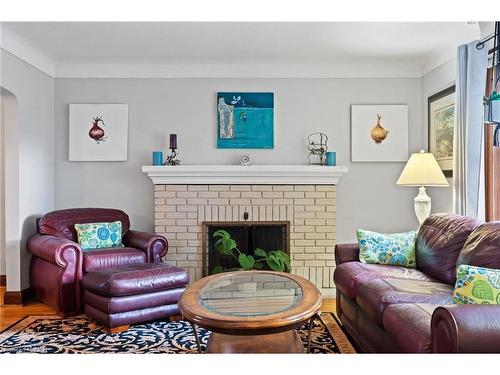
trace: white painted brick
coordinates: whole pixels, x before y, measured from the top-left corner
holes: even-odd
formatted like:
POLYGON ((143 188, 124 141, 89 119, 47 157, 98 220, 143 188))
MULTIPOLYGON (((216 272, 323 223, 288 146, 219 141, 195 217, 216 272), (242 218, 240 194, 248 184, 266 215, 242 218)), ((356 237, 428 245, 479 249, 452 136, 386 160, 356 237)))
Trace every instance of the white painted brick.
POLYGON ((242 193, 238 191, 223 191, 225 192, 220 192, 219 195, 220 198, 240 198, 242 195, 242 193))
POLYGON ((259 206, 259 220, 261 221, 265 221, 266 219, 266 206, 259 206))
POLYGON ((294 199, 294 200, 293 204, 296 205, 313 206, 315 202, 314 203, 314 199, 294 199))
POLYGON ((198 198, 218 198, 219 194, 219 192, 213 191, 201 191, 199 192, 198 193, 198 198))
POLYGON ((165 189, 165 185, 154 185, 154 191, 164 191, 165 189))
POLYGON ((318 205, 333 205, 333 207, 336 203, 336 200, 334 199, 328 199, 324 198, 326 199, 316 199, 316 202, 314 202, 318 205))
POLYGON ((305 266, 308 267, 319 267, 324 265, 324 263, 323 261, 313 260, 305 260, 304 263, 305 266))
POLYGON ((316 189, 317 191, 334 192, 336 191, 336 186, 334 185, 316 185, 316 189))
POLYGON ((160 205, 162 206, 157 206, 155 207, 155 211, 160 212, 175 212, 176 210, 176 206, 174 205, 160 205))
POLYGON ((155 212, 154 214, 154 218, 157 219, 161 219, 165 218, 165 213, 163 212, 155 212))
POLYGON ((198 224, 196 219, 177 219, 176 222, 177 225, 184 226, 194 226, 198 224))
POLYGON ((273 201, 271 200, 273 199, 251 199, 251 205, 255 205, 262 206, 271 205, 273 201))
POLYGON ((315 186, 313 185, 295 185, 294 188, 295 191, 300 191, 304 192, 311 191, 315 191, 315 186))
POLYGON ((168 191, 173 191, 178 192, 183 191, 187 191, 187 185, 165 185, 165 190, 168 191))
POLYGON ((229 185, 209 185, 209 191, 214 191, 218 192, 223 191, 229 191, 230 189, 229 185))
POLYGON ((209 199, 208 202, 209 205, 222 205, 224 206, 229 205, 229 199, 217 198, 211 198, 213 199, 209 199))
MULTIPOLYGON (((297 233, 314 233, 315 231, 315 227, 313 226, 298 225, 294 225, 294 232, 297 233)), ((294 221, 297 222, 298 222, 298 220, 294 221)))
POLYGON ((294 199, 273 199, 273 205, 292 205, 294 201, 292 200, 294 199))
POLYGON ((273 219, 273 207, 271 206, 266 206, 266 216, 265 220, 268 221, 274 220, 273 219))
POLYGON ((252 206, 252 220, 257 221, 259 220, 259 207, 257 206, 252 206))
POLYGON ((305 206, 305 210, 311 212, 323 212, 327 209, 326 208, 325 206, 312 205, 310 206, 305 206))
POLYGON ((284 192, 284 198, 293 199, 302 199, 305 197, 305 193, 303 192, 299 192, 293 191, 291 192, 284 192))
POLYGON ((156 198, 155 200, 154 198, 154 205, 161 205, 165 204, 165 199, 160 199, 156 198))
POLYGON ((315 191, 313 192, 306 192, 305 194, 305 198, 324 198, 326 197, 326 193, 325 192, 321 192, 315 191))
POLYGON ((208 191, 208 185, 188 185, 188 191, 208 191))
POLYGON ((217 206, 212 206, 212 220, 218 220, 219 214, 219 207, 217 206))
POLYGON ((251 186, 249 185, 231 185, 230 190, 233 191, 238 191, 242 192, 245 191, 249 191, 251 190, 251 186))
POLYGON ((272 187, 273 191, 287 192, 292 191, 294 190, 293 185, 273 185, 272 187))
POLYGON ((191 205, 179 205, 177 206, 176 207, 178 212, 196 212, 197 210, 197 206, 191 205))
POLYGON ((284 221, 287 219, 287 212, 286 205, 284 205, 279 207, 279 220, 284 221))
POLYGON ((262 193, 257 191, 244 191, 246 192, 241 192, 241 198, 262 198, 262 193))
POLYGON ((171 205, 185 205, 187 201, 186 199, 176 198, 169 198, 168 200, 167 198, 167 203, 171 205))
POLYGON ((251 190, 257 192, 263 192, 272 191, 272 186, 270 185, 252 185, 251 190))
POLYGON ((293 259, 296 260, 314 260, 315 258, 315 254, 309 254, 303 253, 305 254, 292 254, 293 259))
POLYGON ((315 255, 316 260, 334 260, 334 258, 333 254, 329 253, 325 253, 319 254, 320 253, 316 254, 315 255))
POLYGON ((251 201, 249 200, 251 199, 230 199, 229 202, 230 205, 249 206, 251 201))
POLYGON ((199 234, 197 233, 178 233, 177 236, 178 239, 193 240, 197 240, 199 236, 199 234))
POLYGON ((199 225, 195 225, 197 226, 189 226, 188 228, 188 232, 195 233, 201 233, 202 231, 202 227, 199 225))
POLYGON ((190 198, 192 199, 187 199, 187 204, 190 205, 206 205, 208 201, 207 199, 201 198, 190 198))
POLYGON ((278 192, 272 191, 274 192, 263 192, 262 195, 263 198, 283 198, 283 192, 278 192))
POLYGON ((178 247, 176 248, 182 247, 186 247, 187 245, 187 240, 180 240, 174 239, 176 240, 170 239, 168 239, 169 249, 169 253, 172 247, 173 248, 178 247))
POLYGON ((176 224, 176 220, 174 219, 159 219, 155 221, 155 225, 164 226, 175 226, 176 224))
POLYGON ((305 223, 306 225, 321 226, 325 226, 326 224, 326 220, 324 219, 312 219, 306 218, 305 223))
POLYGON ((171 225, 165 227, 165 233, 180 233, 187 232, 187 227, 185 226, 179 226, 171 225))
MULTIPOLYGON (((319 246, 335 246, 335 241, 333 240, 328 240, 324 239, 326 240, 316 240, 316 245, 319 246)), ((318 234, 320 234, 319 232, 318 234)))
POLYGON ((280 211, 279 206, 272 205, 274 206, 272 206, 273 210, 273 221, 279 221, 279 219, 280 211))
POLYGON ((196 219, 197 221, 198 216, 197 212, 189 212, 185 213, 188 215, 186 217, 189 219, 196 219))
POLYGON ((172 191, 156 191, 154 195, 157 198, 175 198, 177 193, 178 192, 172 191))

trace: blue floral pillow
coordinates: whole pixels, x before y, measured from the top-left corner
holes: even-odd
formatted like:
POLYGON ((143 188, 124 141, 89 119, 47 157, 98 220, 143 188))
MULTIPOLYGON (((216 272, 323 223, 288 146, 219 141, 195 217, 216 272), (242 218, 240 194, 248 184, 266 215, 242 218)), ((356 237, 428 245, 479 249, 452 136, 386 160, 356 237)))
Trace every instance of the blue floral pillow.
POLYGON ((415 244, 417 232, 413 231, 401 233, 387 234, 383 234, 365 230, 357 229, 357 235, 360 251, 359 258, 361 262, 366 263, 390 265, 400 266, 410 268, 415 268, 416 264, 415 253, 415 244))
POLYGON ((109 222, 81 224, 75 224, 75 228, 78 236, 78 241, 82 250, 91 249, 122 247, 122 225, 120 221, 113 222, 109 222))

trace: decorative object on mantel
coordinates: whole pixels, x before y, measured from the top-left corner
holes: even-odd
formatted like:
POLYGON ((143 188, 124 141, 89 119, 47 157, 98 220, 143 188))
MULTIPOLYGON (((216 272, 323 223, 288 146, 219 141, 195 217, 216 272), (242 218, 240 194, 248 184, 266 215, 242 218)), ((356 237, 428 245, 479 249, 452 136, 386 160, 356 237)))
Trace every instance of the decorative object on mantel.
POLYGON ((243 148, 270 149, 274 148, 274 93, 222 92, 217 93, 217 111, 218 115, 217 148, 243 148))
POLYGON ((153 165, 156 166, 162 166, 164 165, 163 156, 163 152, 161 151, 153 151, 153 165))
POLYGON ((331 151, 327 151, 326 156, 326 165, 329 166, 335 166, 336 164, 336 152, 331 151))
POLYGON ((250 166, 251 164, 251 160, 249 155, 247 154, 242 154, 240 158, 240 165, 243 166, 250 166))
POLYGON ((428 139, 429 151, 433 154, 446 177, 452 177, 453 173, 453 151, 455 115, 455 85, 452 86, 433 95, 428 98, 428 139))
POLYGON ((171 154, 167 157, 165 164, 168 166, 176 166, 180 165, 180 159, 178 159, 177 154, 177 134, 170 134, 169 150, 170 149, 171 150, 171 154))
POLYGON ((412 154, 401 174, 396 184, 404 186, 419 186, 419 193, 414 199, 414 207, 416 215, 420 224, 430 215, 431 207, 431 199, 426 193, 425 186, 445 187, 449 185, 437 161, 432 153, 426 153, 423 149, 418 153, 412 154))
POLYGON ((328 147, 327 146, 328 136, 321 132, 317 132, 309 135, 308 138, 308 150, 309 152, 308 157, 308 161, 309 165, 320 165, 322 166, 326 164, 326 155, 328 147))
POLYGON ((128 118, 128 105, 124 104, 69 104, 69 161, 127 161, 128 118))
POLYGON ((351 162, 391 162, 406 161, 408 157, 408 105, 351 105, 351 162))

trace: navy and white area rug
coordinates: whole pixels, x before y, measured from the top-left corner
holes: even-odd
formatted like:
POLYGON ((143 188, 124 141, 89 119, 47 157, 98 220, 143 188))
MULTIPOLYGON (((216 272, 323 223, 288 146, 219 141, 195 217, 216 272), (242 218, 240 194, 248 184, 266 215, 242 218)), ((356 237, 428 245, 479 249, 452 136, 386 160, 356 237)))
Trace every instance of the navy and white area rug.
MULTIPOLYGON (((107 333, 102 326, 97 325, 83 315, 75 317, 63 318, 53 316, 29 316, 24 318, 0 333, 0 353, 79 353, 83 354, 102 353, 126 353, 130 354, 153 353, 198 353, 195 338, 190 324, 184 320, 174 321, 160 321, 130 326, 129 331, 113 334, 107 333)), ((334 316, 330 313, 323 313, 320 319, 316 319, 313 323, 311 346, 311 353, 337 354, 342 353, 355 353, 354 349, 334 316)), ((198 326, 198 333, 201 341, 202 349, 204 349, 210 332, 198 326)), ((307 345, 307 324, 297 330, 305 346, 307 345)))

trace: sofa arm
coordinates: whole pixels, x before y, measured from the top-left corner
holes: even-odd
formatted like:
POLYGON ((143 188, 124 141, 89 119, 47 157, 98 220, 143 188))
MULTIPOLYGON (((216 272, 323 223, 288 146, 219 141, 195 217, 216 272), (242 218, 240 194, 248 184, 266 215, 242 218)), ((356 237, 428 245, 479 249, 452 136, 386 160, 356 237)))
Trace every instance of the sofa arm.
POLYGON ((73 263, 76 261, 77 264, 70 264, 75 267, 82 263, 82 253, 79 244, 67 239, 48 235, 35 234, 28 240, 27 247, 30 253, 33 255, 60 267, 65 268, 67 267, 69 263, 73 263))
POLYGON ((335 247, 335 260, 337 266, 343 263, 354 261, 359 261, 359 248, 358 243, 348 243, 344 244, 337 244, 335 247))
POLYGON ((132 230, 129 230, 123 238, 123 242, 125 246, 137 248, 143 251, 147 254, 148 262, 155 263, 161 263, 163 257, 167 254, 168 248, 168 242, 166 238, 160 235, 144 232, 132 230))
POLYGON ((438 353, 500 353, 500 305, 474 305, 458 305, 440 306, 434 311, 431 324, 432 336, 432 351, 438 353))

